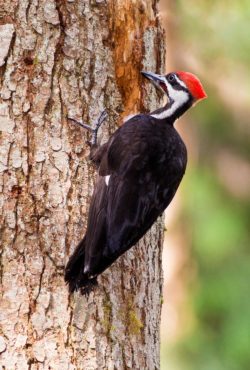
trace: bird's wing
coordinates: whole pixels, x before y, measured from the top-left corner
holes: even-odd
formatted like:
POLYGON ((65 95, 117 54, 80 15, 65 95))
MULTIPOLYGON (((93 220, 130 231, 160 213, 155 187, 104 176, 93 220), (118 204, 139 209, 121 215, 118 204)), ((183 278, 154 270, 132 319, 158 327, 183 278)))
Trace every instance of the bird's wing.
POLYGON ((91 274, 99 274, 104 270, 116 259, 140 239, 169 204, 175 193, 183 175, 173 164, 175 160, 173 156, 175 148, 172 142, 167 143, 162 140, 162 132, 154 132, 150 121, 142 127, 136 121, 131 124, 124 125, 112 138, 106 154, 105 163, 105 174, 110 173, 108 185, 103 177, 99 180, 92 199, 89 215, 89 219, 86 237, 87 258, 88 270, 91 274))

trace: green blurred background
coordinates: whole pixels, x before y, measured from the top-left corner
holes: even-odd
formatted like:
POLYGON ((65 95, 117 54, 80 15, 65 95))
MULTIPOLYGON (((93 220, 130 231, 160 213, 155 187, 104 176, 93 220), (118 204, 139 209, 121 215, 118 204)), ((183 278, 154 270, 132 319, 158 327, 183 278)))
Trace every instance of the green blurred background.
POLYGON ((188 168, 179 193, 166 216, 166 225, 167 229, 163 260, 165 272, 165 281, 162 326, 162 349, 161 370, 243 370, 250 369, 250 187, 250 0, 212 0, 179 0, 175 1, 161 0, 160 7, 166 32, 167 52, 167 71, 182 69, 198 74, 208 95, 208 99, 199 104, 178 121, 177 127, 188 147, 189 157, 188 168))

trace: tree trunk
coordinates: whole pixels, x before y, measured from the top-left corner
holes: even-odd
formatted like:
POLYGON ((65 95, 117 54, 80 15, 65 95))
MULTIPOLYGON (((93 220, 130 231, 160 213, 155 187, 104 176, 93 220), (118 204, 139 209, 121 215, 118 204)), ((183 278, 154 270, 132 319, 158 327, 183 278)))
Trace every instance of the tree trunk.
POLYGON ((95 171, 88 159, 87 135, 85 131, 68 121, 66 116, 92 123, 105 107, 110 117, 99 134, 104 143, 125 115, 157 108, 160 102, 154 88, 145 83, 140 74, 141 69, 164 72, 164 46, 163 33, 157 17, 157 5, 155 0, 57 0, 5 0, 0 2, 0 127, 1 131, 0 166, 1 273, 0 330, 0 355, 2 367, 7 370, 20 369, 159 369, 159 327, 161 304, 161 286, 162 282, 161 253, 163 235, 162 220, 158 221, 141 241, 99 278, 99 288, 87 298, 77 294, 69 296, 64 280, 64 268, 69 256, 84 234, 90 197, 95 182, 95 171))

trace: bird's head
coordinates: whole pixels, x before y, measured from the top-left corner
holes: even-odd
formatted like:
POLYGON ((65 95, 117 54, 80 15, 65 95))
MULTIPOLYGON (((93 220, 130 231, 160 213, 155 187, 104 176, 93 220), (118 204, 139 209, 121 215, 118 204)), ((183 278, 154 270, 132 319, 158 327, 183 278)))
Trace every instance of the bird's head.
POLYGON ((141 73, 152 82, 158 88, 164 92, 167 96, 171 104, 177 103, 180 107, 189 103, 189 107, 198 101, 199 101, 207 97, 207 96, 201 83, 197 77, 191 73, 182 71, 172 72, 166 75, 159 75, 149 72, 142 71, 141 73))

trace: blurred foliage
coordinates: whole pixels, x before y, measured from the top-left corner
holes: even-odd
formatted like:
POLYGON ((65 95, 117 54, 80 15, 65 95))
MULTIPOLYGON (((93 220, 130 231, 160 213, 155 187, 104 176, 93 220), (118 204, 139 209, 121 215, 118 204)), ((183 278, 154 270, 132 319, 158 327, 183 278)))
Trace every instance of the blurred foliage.
MULTIPOLYGON (((216 148, 221 147, 227 147, 231 150, 233 150, 247 159, 250 159, 250 136, 238 126, 237 117, 234 117, 228 108, 221 100, 215 90, 211 87, 209 87, 209 82, 207 82, 208 87, 206 89, 208 96, 206 103, 202 105, 198 105, 192 113, 192 117, 198 124, 197 128, 200 140, 202 142, 201 155, 201 160, 205 158, 204 152, 207 152, 208 148, 211 154, 213 154, 213 149, 216 153, 216 148)), ((250 99, 249 101, 249 122, 250 120, 250 99)), ((249 31, 250 33, 250 26, 249 31)))
POLYGON ((197 276, 190 292, 194 314, 196 322, 190 333, 176 346, 176 350, 180 352, 185 364, 180 369, 197 369, 222 370, 226 369, 245 370, 250 362, 250 320, 249 316, 250 308, 249 279, 250 264, 249 253, 249 207, 230 196, 217 181, 212 170, 201 166, 189 171, 186 181, 184 200, 184 210, 183 217, 191 236, 193 257, 196 264, 197 276))
POLYGON ((225 59, 238 61, 240 63, 250 63, 249 23, 250 15, 250 4, 249 0, 199 0, 201 1, 191 0, 187 1, 183 0, 177 0, 177 5, 176 9, 180 15, 182 26, 185 30, 182 35, 187 40, 191 42, 195 45, 201 45, 200 52, 200 56, 204 62, 215 63, 221 61, 221 56, 225 59))
MULTIPOLYGON (((199 153, 197 163, 189 163, 183 191, 183 208, 180 222, 191 239, 191 255, 190 270, 195 270, 195 277, 189 284, 189 302, 193 315, 193 323, 176 344, 162 344, 162 369, 179 370, 245 370, 250 368, 250 255, 249 251, 250 241, 250 193, 244 197, 231 193, 219 177, 217 164, 219 151, 223 148, 244 161, 250 160, 249 122, 250 118, 250 99, 247 99, 245 109, 248 113, 245 117, 247 125, 241 126, 241 112, 235 113, 230 107, 230 101, 224 102, 215 86, 227 75, 232 76, 232 99, 241 99, 237 95, 237 90, 244 90, 246 96, 250 96, 249 72, 250 66, 250 0, 217 0, 211 1, 177 0, 174 5, 174 14, 181 58, 181 50, 188 50, 200 64, 209 98, 198 106, 187 116, 195 128, 199 153), (237 85, 237 72, 241 75, 237 85), (248 131, 244 131, 244 127, 248 127, 248 131)), ((190 60, 185 65, 185 55, 180 62, 183 68, 190 65, 190 60)), ((238 179, 236 174, 234 178, 236 189, 238 179)))

